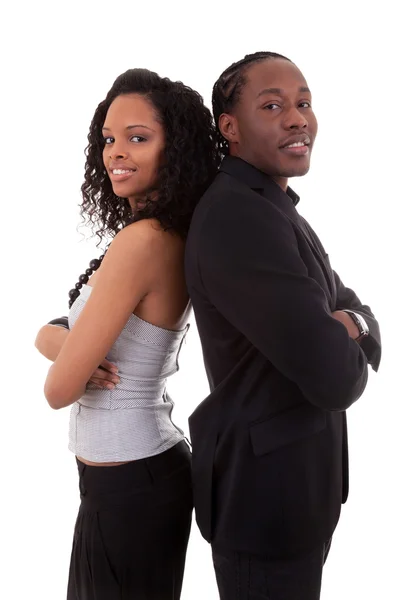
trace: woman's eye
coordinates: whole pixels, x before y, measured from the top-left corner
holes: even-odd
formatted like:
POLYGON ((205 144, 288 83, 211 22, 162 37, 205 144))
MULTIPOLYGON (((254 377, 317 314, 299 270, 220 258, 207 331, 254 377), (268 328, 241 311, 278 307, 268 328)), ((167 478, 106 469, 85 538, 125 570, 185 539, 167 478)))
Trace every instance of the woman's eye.
POLYGON ((141 142, 146 141, 146 138, 145 138, 141 136, 135 135, 130 138, 130 140, 136 143, 140 143, 141 142))
POLYGON ((109 137, 104 137, 103 139, 105 144, 107 145, 113 143, 114 139, 115 138, 109 137))
POLYGON ((302 108, 311 108, 311 103, 307 101, 303 101, 305 102, 301 102, 299 106, 302 108))

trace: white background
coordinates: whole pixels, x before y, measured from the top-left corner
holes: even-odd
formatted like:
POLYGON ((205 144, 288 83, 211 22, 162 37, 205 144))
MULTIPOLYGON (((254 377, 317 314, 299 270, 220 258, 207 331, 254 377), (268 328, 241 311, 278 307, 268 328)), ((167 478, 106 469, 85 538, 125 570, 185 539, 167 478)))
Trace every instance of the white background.
MULTIPOLYGON (((90 259, 100 254, 93 240, 86 242, 76 231, 87 133, 94 110, 120 73, 131 67, 146 67, 196 88, 210 105, 211 87, 223 69, 254 50, 271 50, 287 55, 302 69, 314 94, 314 109, 321 125, 309 176, 291 183, 302 197, 299 209, 319 234, 341 279, 372 307, 380 320, 384 345, 380 374, 371 374, 367 392, 348 412, 351 462, 350 498, 343 511, 324 574, 322 599, 399 599, 399 514, 398 369, 399 194, 395 179, 399 158, 399 42, 392 2, 301 3, 215 2, 91 2, 83 0, 79 3, 16 3, 2 9, 1 22, 1 236, 2 298, 1 322, 2 386, 0 411, 1 425, 1 597, 9 600, 64 599, 73 528, 79 501, 75 462, 67 447, 68 410, 51 411, 41 391, 49 363, 34 350, 33 341, 40 326, 67 311, 67 294, 90 259)), ((171 380, 170 391, 176 402, 174 420, 187 429, 187 417, 208 392, 197 334, 194 325, 181 356, 181 371, 171 380)), ((218 599, 209 548, 194 526, 188 556, 182 600, 218 599)))

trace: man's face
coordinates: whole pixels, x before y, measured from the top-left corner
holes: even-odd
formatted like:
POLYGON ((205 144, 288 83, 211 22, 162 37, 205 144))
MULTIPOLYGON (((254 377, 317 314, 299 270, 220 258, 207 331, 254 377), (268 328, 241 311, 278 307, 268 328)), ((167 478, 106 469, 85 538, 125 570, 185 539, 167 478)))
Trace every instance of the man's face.
POLYGON ((242 89, 240 99, 230 115, 221 115, 220 122, 221 133, 229 140, 230 154, 241 158, 272 177, 285 189, 287 184, 287 178, 301 176, 308 172, 310 165, 310 156, 317 131, 317 122, 311 107, 311 94, 303 75, 293 63, 282 59, 268 59, 251 66, 245 73, 246 83, 242 89))

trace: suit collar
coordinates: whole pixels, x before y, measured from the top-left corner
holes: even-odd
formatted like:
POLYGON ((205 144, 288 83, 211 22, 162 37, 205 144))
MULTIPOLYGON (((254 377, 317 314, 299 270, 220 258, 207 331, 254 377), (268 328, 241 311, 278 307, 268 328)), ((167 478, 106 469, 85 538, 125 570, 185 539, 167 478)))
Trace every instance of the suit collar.
POLYGON ((280 187, 273 179, 256 168, 252 165, 237 157, 228 156, 223 159, 220 170, 239 180, 247 185, 254 190, 259 190, 267 198, 283 208, 285 205, 289 209, 297 205, 300 199, 298 195, 288 186, 286 193, 280 187))

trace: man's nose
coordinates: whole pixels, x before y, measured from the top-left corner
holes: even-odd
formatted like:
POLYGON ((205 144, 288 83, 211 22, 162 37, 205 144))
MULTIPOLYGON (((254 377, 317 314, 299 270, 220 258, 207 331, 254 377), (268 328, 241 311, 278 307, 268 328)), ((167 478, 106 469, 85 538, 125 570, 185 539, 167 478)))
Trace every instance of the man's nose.
POLYGON ((285 121, 285 129, 302 129, 308 126, 308 121, 303 113, 296 107, 292 107, 287 114, 285 121))

